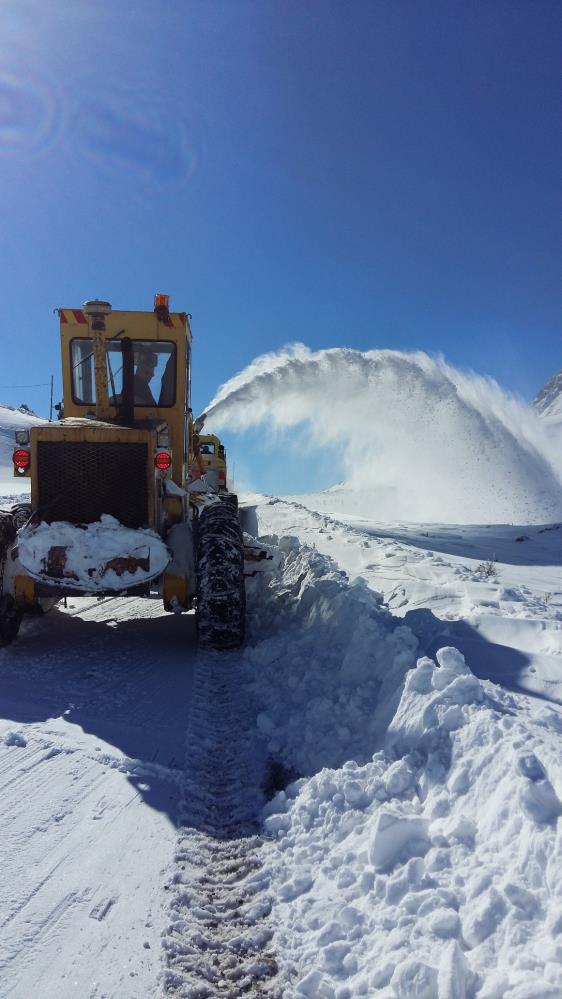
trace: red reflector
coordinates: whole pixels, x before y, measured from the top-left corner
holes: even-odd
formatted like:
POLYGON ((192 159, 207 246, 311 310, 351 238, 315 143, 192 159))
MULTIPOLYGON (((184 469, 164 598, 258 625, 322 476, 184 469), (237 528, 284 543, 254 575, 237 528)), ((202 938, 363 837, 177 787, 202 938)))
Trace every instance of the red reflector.
POLYGON ((31 460, 31 456, 29 451, 25 449, 16 449, 13 453, 13 462, 16 468, 25 469, 30 467, 31 460))
POLYGON ((155 454, 155 464, 156 468, 163 471, 167 471, 171 466, 171 455, 167 452, 162 451, 155 454))
POLYGON ((218 476, 219 480, 221 481, 225 481, 226 479, 226 473, 223 471, 219 471, 218 476))

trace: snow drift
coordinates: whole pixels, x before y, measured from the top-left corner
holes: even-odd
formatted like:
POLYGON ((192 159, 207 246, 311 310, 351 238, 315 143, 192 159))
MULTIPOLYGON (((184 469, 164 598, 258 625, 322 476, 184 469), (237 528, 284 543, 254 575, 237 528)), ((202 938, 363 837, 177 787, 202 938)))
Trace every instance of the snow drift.
POLYGON ((438 664, 424 657, 408 675, 401 702, 388 731, 385 747, 366 764, 350 761, 339 770, 323 770, 312 778, 296 781, 272 800, 265 810, 265 830, 279 842, 279 854, 273 863, 272 882, 281 903, 280 945, 290 950, 296 997, 339 999, 378 995, 387 999, 527 999, 531 996, 554 999, 562 994, 561 900, 560 777, 558 758, 561 718, 545 706, 534 714, 517 699, 486 681, 476 680, 458 651, 448 647, 437 654, 438 664))
POLYGON ((257 726, 266 743, 269 755, 284 764, 287 770, 309 775, 324 766, 339 766, 347 759, 366 760, 380 743, 397 704, 405 674, 414 662, 418 642, 412 631, 382 605, 382 598, 359 580, 350 584, 347 575, 330 559, 292 537, 282 537, 278 543, 284 557, 281 571, 271 576, 264 574, 253 581, 260 594, 249 592, 248 622, 251 639, 243 655, 251 676, 257 710, 257 726), (254 636, 268 635, 252 645, 254 636))
POLYGON ((299 437, 299 448, 335 447, 341 456, 342 471, 352 489, 360 487, 369 491, 369 516, 452 522, 546 522, 562 517, 562 483, 551 463, 552 445, 536 412, 505 393, 492 379, 462 372, 421 352, 405 353, 387 350, 359 351, 341 348, 313 352, 300 343, 258 358, 221 388, 207 409, 209 428, 243 430, 263 424, 279 434, 301 425, 308 433, 299 437))
POLYGON ((268 877, 270 895, 277 900, 274 942, 295 999, 353 999, 360 995, 389 999, 554 999, 562 994, 561 841, 562 791, 559 750, 562 716, 552 705, 520 698, 473 674, 463 655, 453 646, 439 649, 434 660, 424 656, 414 661, 416 641, 410 630, 389 613, 372 590, 349 579, 329 558, 287 536, 278 541, 285 558, 277 575, 258 579, 260 601, 250 599, 250 641, 264 632, 269 636, 250 645, 244 656, 258 714, 258 725, 271 756, 305 777, 293 781, 263 808, 263 828, 268 841, 260 877, 268 877))

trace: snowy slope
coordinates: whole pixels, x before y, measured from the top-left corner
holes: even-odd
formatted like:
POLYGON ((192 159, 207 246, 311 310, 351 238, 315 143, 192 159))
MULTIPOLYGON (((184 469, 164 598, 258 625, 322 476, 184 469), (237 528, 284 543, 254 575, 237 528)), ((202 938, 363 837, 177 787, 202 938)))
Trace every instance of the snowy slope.
POLYGON ((562 477, 562 371, 559 371, 546 383, 534 401, 534 406, 540 416, 549 439, 554 463, 558 470, 560 476, 562 477))
POLYGON ((559 371, 549 379, 538 394, 533 404, 535 409, 539 415, 547 437, 553 465, 557 470, 559 477, 562 478, 562 371, 559 371))

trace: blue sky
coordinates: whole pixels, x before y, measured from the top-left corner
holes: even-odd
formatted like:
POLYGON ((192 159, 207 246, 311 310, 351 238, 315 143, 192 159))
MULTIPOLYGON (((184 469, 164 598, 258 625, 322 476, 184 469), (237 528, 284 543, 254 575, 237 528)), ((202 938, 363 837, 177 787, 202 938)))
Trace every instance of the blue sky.
MULTIPOLYGON (((45 413, 48 390, 3 387, 45 381, 59 370, 55 306, 78 307, 86 297, 104 297, 120 308, 150 308, 154 291, 169 292, 172 306, 194 314, 194 409, 201 409, 219 385, 258 354, 298 339, 315 348, 332 346, 414 348, 443 353, 451 363, 493 375, 506 387, 530 398, 562 361, 560 266, 560 179, 562 136, 559 105, 562 7, 558 0, 349 0, 128 0, 3 0, 0 10, 3 55, 0 70, 1 287, 4 319, 0 400, 14 404, 24 401, 45 413)), ((282 452, 244 460, 244 444, 233 442, 258 485, 277 487, 271 476, 282 452)), ((296 472, 295 488, 306 485, 309 464, 296 472)))

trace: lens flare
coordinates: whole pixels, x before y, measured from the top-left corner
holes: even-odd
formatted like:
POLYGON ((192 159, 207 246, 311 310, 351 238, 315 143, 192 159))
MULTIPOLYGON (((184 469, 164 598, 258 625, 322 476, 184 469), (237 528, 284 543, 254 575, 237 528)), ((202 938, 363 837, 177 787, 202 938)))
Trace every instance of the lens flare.
POLYGON ((83 101, 77 108, 72 126, 73 135, 82 155, 101 173, 124 181, 132 192, 135 187, 163 189, 180 186, 192 178, 198 166, 199 156, 186 122, 179 119, 151 95, 134 93, 107 94, 83 101))
POLYGON ((23 154, 42 155, 52 146, 59 132, 61 121, 61 108, 54 88, 46 78, 35 77, 26 69, 25 76, 20 72, 0 69, 0 150, 5 154, 23 154))

